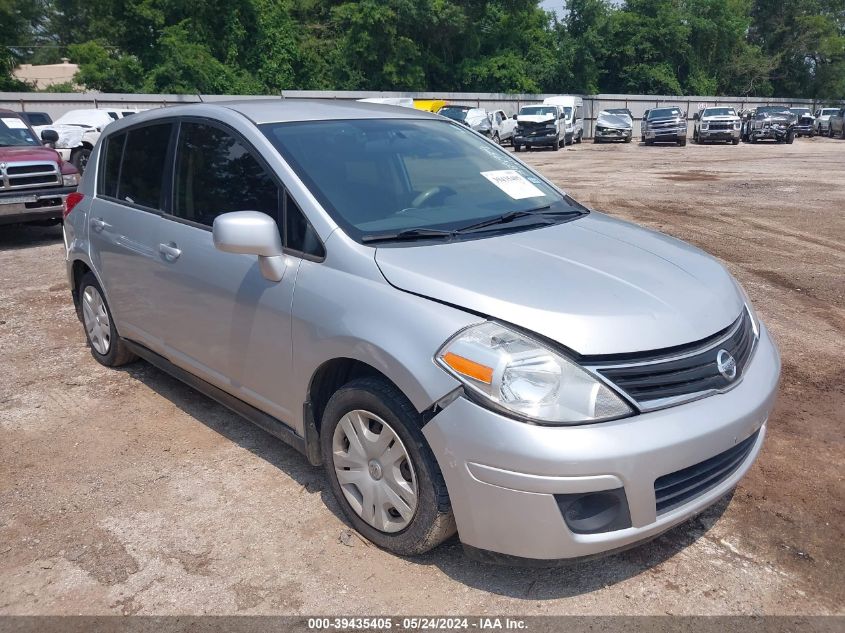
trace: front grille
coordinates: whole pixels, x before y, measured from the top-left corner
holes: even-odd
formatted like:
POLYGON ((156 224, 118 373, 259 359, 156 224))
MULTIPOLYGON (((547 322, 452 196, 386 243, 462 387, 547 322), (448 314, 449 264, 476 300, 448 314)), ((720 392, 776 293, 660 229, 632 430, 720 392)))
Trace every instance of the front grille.
POLYGON ((653 130, 676 129, 682 127, 682 123, 677 121, 669 121, 649 122, 648 127, 653 130))
MULTIPOLYGON (((591 370, 596 371, 637 403, 641 410, 651 410, 684 402, 727 388, 739 381, 751 355, 757 339, 751 317, 746 309, 731 326, 705 340, 647 355, 639 354, 633 357, 590 366, 591 370), (723 350, 732 357, 736 365, 735 375, 720 370, 719 357, 723 350)), ((722 354, 723 369, 730 369, 724 367, 727 356, 722 354)))
POLYGON ((715 122, 713 123, 709 123, 709 130, 730 130, 733 126, 733 122, 715 122))
POLYGON ((656 480, 654 484, 657 514, 659 515, 670 511, 696 498, 717 486, 724 481, 739 468, 750 452, 759 434, 759 430, 748 438, 716 456, 684 469, 662 476, 656 480))
POLYGON ((16 190, 51 185, 61 184, 62 178, 57 164, 48 162, 43 163, 29 162, 10 163, 0 169, 0 187, 4 190, 16 190))

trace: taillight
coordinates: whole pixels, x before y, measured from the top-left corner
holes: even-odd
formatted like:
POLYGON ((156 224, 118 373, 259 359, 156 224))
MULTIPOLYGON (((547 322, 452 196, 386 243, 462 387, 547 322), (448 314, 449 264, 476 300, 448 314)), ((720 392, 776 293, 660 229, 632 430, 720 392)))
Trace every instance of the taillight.
POLYGON ((68 195, 66 199, 62 218, 66 219, 67 217, 77 205, 81 202, 84 197, 82 193, 77 192, 73 192, 68 195))

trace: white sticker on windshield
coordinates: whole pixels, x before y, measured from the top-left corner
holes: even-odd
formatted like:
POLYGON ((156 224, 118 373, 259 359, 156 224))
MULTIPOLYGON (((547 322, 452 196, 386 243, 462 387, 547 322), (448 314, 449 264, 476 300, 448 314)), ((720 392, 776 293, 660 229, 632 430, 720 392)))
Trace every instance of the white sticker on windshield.
POLYGON ((20 119, 16 117, 2 117, 0 120, 5 124, 7 128, 12 129, 26 129, 26 124, 20 119))
POLYGON ((493 171, 481 172, 482 175, 513 199, 521 199, 537 197, 545 197, 545 194, 515 170, 497 170, 493 171))

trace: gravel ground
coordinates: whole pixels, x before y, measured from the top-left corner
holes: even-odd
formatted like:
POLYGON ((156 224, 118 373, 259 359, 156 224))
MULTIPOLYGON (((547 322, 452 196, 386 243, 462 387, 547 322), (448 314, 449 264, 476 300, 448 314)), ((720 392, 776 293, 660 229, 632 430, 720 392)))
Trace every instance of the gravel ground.
POLYGON ((204 613, 435 614, 845 614, 843 547, 843 426, 845 411, 845 141, 798 139, 793 145, 655 147, 581 144, 560 152, 538 151, 519 155, 591 207, 686 239, 722 259, 743 284, 780 345, 783 359, 781 394, 761 457, 730 498, 652 542, 623 554, 551 571, 488 567, 468 560, 455 540, 418 559, 398 559, 349 534, 321 473, 296 452, 142 361, 119 370, 103 369, 88 354, 66 283, 59 228, 2 227, 0 236, 0 614, 200 614, 204 613))

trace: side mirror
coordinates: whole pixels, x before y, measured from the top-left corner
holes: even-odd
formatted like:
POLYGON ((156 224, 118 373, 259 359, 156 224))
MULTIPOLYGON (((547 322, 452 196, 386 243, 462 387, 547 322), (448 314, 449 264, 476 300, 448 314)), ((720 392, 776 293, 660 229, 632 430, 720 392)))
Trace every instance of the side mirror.
POLYGON ((698 121, 700 118, 700 116, 697 112, 695 115, 694 113, 693 119, 694 121, 698 121))
POLYGON ((515 114, 512 117, 513 120, 517 120, 517 116, 519 115, 515 114))
POLYGON ((41 139, 43 144, 49 146, 53 146, 57 143, 59 139, 59 135, 55 130, 51 129, 46 129, 41 132, 41 139))
POLYGON ((267 280, 278 282, 284 276, 285 265, 280 234, 276 223, 269 215, 256 211, 237 211, 223 214, 215 218, 212 231, 214 245, 219 250, 227 253, 258 255, 260 271, 267 280))

